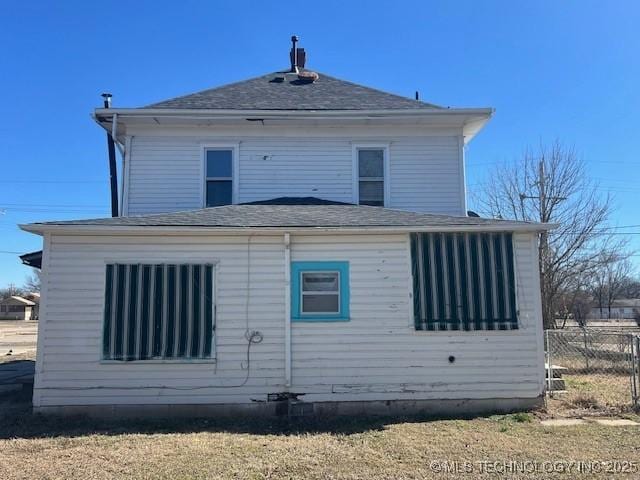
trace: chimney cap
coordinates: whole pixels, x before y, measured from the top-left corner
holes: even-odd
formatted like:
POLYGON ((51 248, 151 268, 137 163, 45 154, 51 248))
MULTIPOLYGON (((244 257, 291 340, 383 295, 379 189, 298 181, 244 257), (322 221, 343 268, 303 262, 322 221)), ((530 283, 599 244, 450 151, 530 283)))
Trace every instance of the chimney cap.
POLYGON ((290 51, 290 57, 291 65, 290 72, 294 73, 298 73, 299 69, 298 68, 298 54, 302 49, 302 55, 304 55, 303 49, 297 48, 297 42, 299 41, 299 37, 297 35, 293 35, 291 38, 292 43, 292 47, 290 51))
POLYGON ((105 109, 111 108, 111 104, 112 94, 107 92, 103 93, 101 95, 104 100, 103 101, 103 105, 105 109))

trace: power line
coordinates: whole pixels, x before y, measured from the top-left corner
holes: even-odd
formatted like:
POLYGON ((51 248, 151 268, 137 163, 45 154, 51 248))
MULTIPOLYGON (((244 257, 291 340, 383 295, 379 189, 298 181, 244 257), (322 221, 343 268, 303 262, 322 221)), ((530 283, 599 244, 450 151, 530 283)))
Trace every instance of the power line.
MULTIPOLYGON (((596 185, 592 187, 598 190, 616 191, 627 192, 633 192, 640 191, 640 187, 628 186, 610 186, 596 185)), ((487 185, 492 186, 491 182, 487 181, 481 181, 477 182, 466 183, 468 187, 477 186, 485 186, 487 185)))
POLYGON ((603 232, 593 232, 589 233, 581 232, 557 232, 551 231, 550 234, 555 235, 573 235, 604 236, 625 236, 640 235, 640 232, 617 232, 613 233, 603 232))
POLYGON ((101 208, 105 205, 101 205, 71 204, 62 204, 40 203, 8 203, 2 202, 0 205, 6 206, 21 207, 62 207, 81 208, 85 207, 94 208, 101 208))
MULTIPOLYGON (((587 164, 596 165, 601 165, 618 164, 636 166, 640 166, 640 162, 611 160, 597 161, 591 160, 593 161, 586 161, 587 164)), ((496 160, 495 161, 477 162, 470 162, 466 165, 469 167, 491 165, 511 165, 515 162, 496 160)))
POLYGON ((4 180, 0 180, 0 183, 7 184, 75 184, 98 183, 104 183, 104 180, 6 180, 2 179, 4 180))

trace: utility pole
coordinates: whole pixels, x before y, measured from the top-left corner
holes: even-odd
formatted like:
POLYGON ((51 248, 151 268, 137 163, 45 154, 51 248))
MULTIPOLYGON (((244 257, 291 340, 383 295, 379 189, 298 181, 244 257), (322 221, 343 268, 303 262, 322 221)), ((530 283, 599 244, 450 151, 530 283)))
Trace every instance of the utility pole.
MULTIPOLYGON (((552 319, 554 312, 550 311, 550 307, 546 301, 548 292, 548 274, 550 262, 549 261, 550 257, 549 246, 548 232, 545 230, 540 233, 539 250, 539 256, 540 282, 542 291, 543 309, 543 317, 546 321, 545 327, 555 323, 552 319)), ((551 221, 548 205, 548 201, 563 201, 568 197, 548 196, 546 191, 547 185, 545 174, 545 161, 544 156, 540 158, 538 166, 538 181, 536 182, 538 187, 538 196, 529 196, 522 193, 519 195, 522 203, 526 199, 536 200, 539 205, 539 221, 542 223, 547 223, 551 221)))

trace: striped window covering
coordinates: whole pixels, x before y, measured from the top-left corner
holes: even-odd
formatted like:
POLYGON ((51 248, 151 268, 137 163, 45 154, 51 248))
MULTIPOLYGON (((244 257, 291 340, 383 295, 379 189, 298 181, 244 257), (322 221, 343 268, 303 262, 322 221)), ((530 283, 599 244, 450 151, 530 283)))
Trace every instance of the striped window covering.
POLYGON ((411 235, 411 244, 414 299, 414 317, 416 330, 509 330, 518 328, 512 233, 425 233, 411 235))
POLYGON ((204 359, 212 357, 215 324, 214 317, 213 265, 207 264, 106 264, 104 324, 103 335, 103 359, 125 361, 159 359, 204 359))

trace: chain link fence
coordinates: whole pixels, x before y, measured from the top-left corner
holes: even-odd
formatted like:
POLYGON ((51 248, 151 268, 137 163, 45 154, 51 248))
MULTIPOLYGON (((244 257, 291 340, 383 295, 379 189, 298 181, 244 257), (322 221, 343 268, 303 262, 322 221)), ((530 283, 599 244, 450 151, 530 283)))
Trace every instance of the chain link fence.
POLYGON ((550 397, 560 399, 567 405, 576 409, 591 410, 623 411, 638 406, 640 385, 640 335, 628 333, 615 333, 585 328, 566 329, 545 331, 546 375, 547 392, 550 397))

